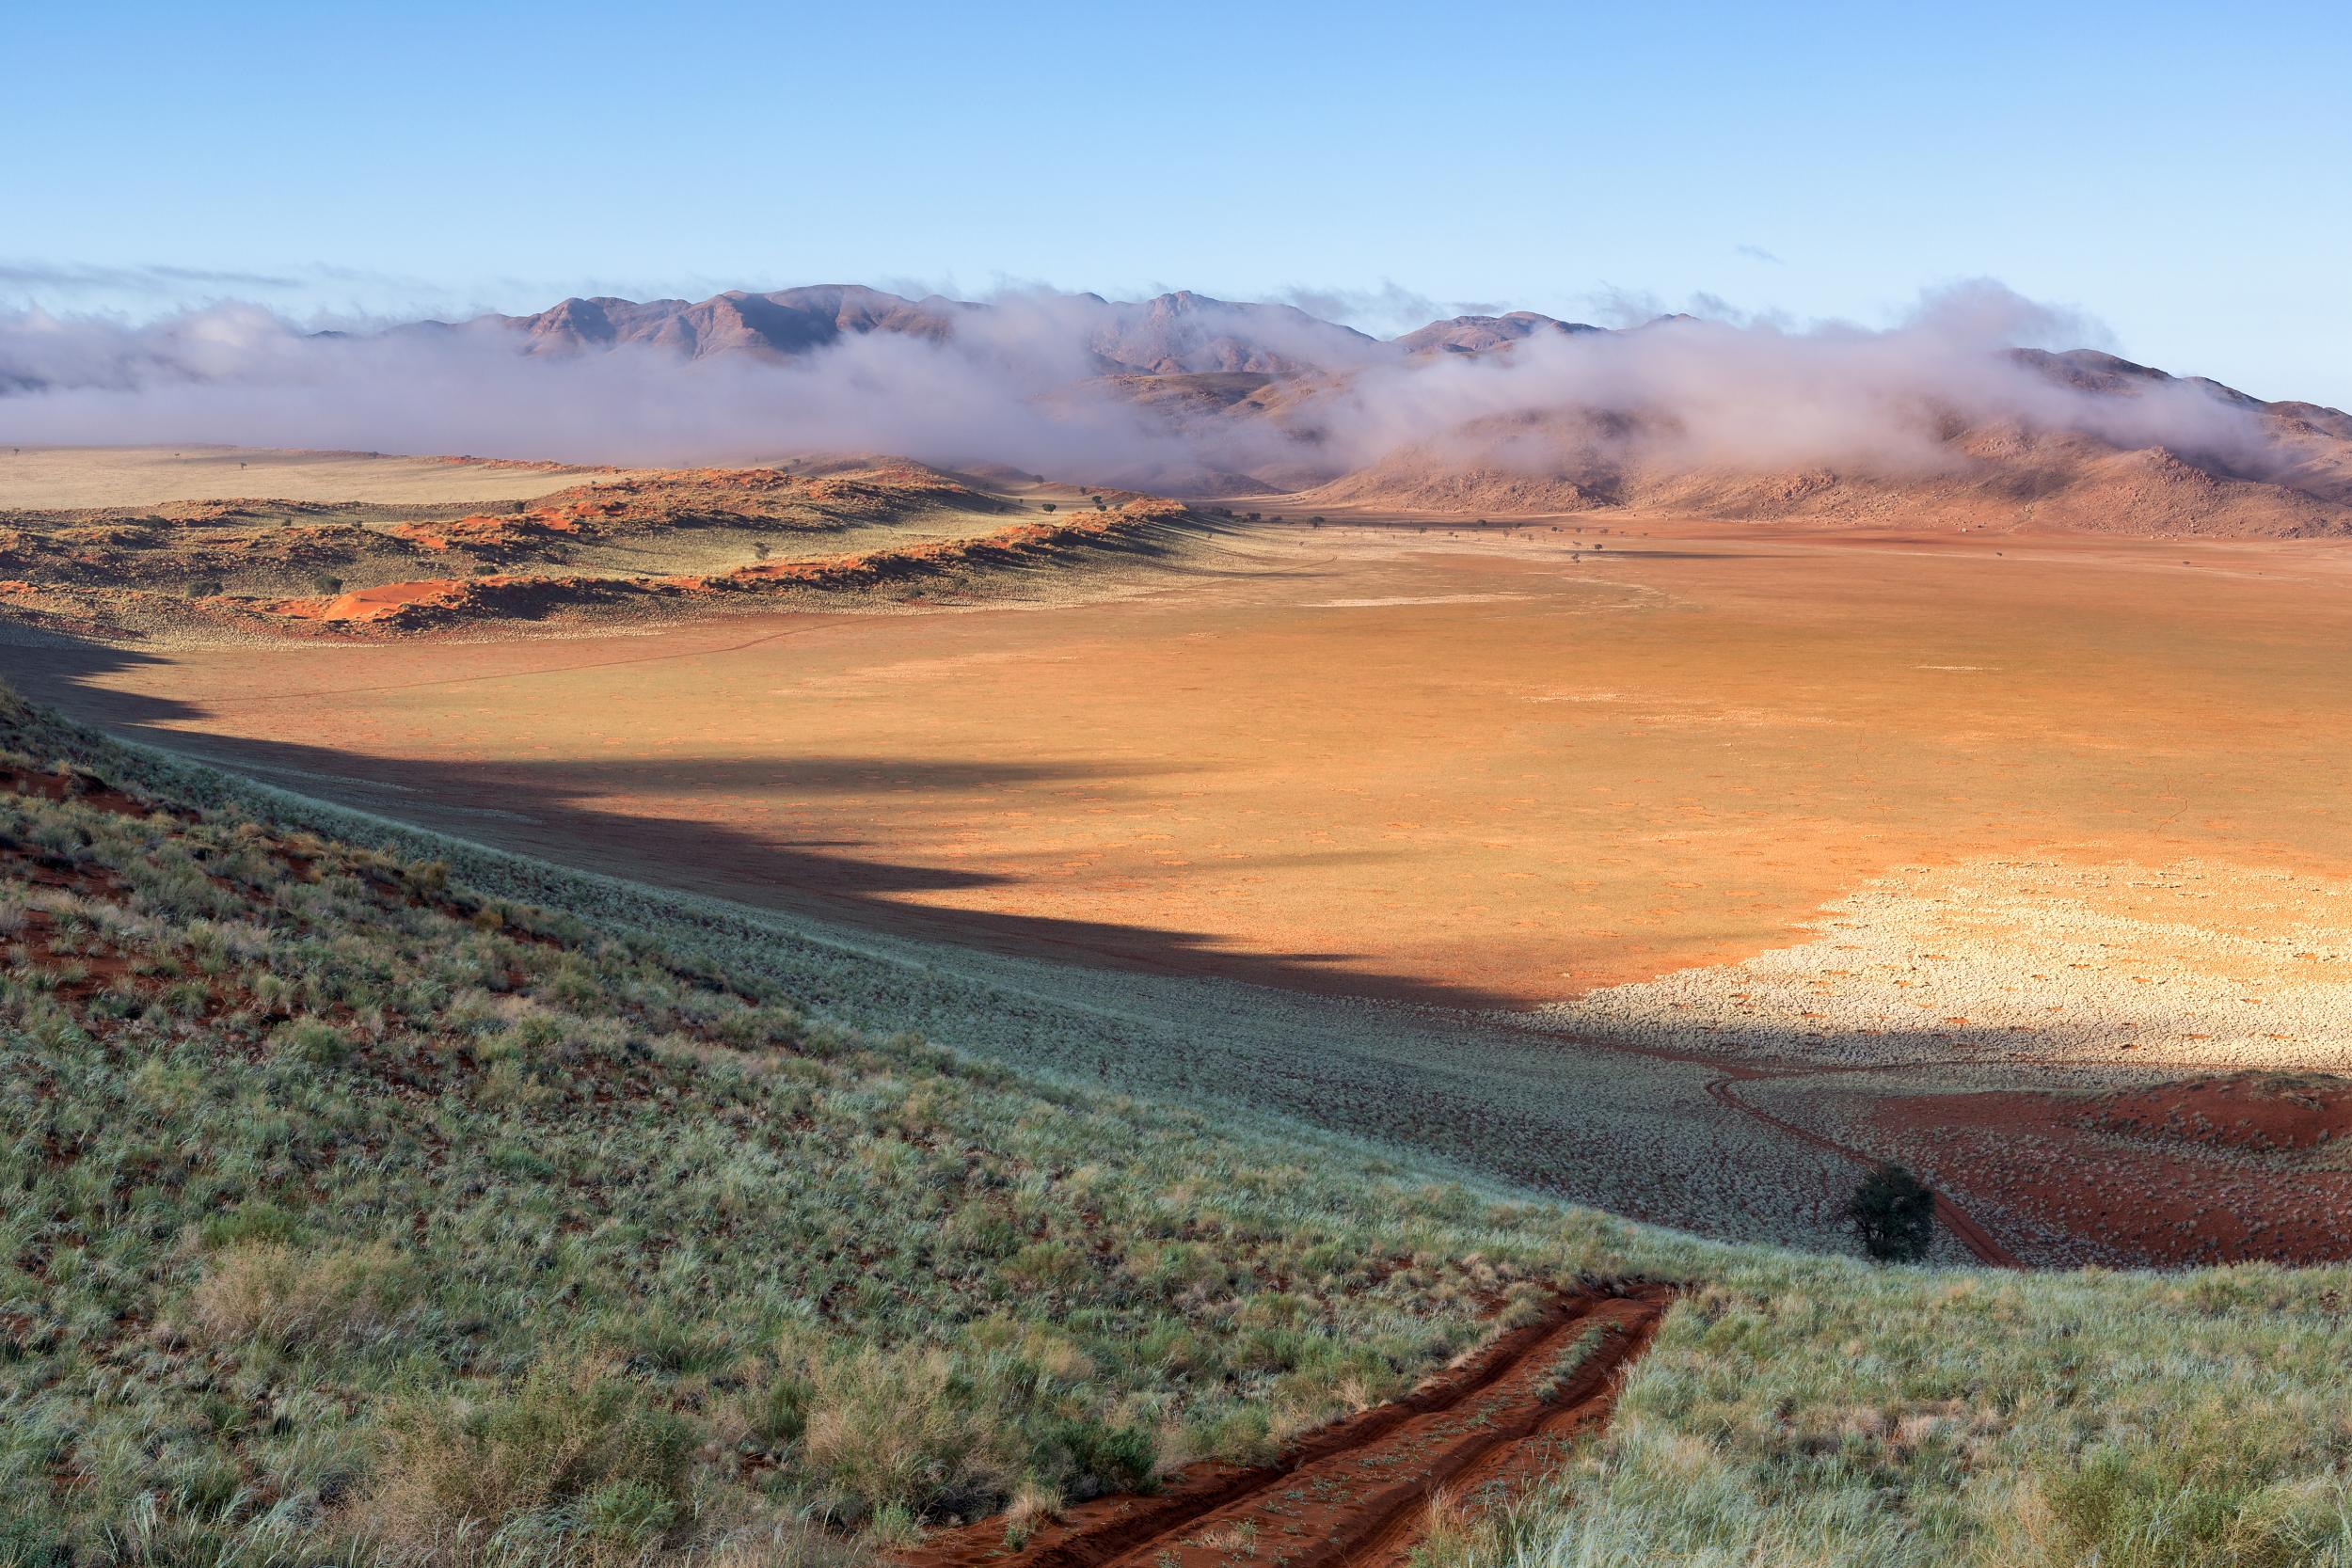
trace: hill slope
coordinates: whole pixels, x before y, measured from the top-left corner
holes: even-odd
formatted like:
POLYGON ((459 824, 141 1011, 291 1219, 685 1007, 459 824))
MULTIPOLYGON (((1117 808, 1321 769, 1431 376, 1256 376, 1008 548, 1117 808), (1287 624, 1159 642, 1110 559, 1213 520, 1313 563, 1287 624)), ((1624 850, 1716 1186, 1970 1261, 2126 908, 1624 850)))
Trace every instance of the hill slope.
MULTIPOLYGON (((11 1193, 0 1265, 0 1560, 470 1562, 857 1561, 1009 1505, 977 1538, 1018 1548, 1089 1493, 1135 1487, 1203 1456, 1257 1464, 1320 1421, 1391 1395, 1478 1336, 1540 1314, 1548 1289, 1595 1272, 1683 1282, 1602 1443, 1558 1452, 1572 1497, 1541 1493, 1506 1526, 1464 1515, 1428 1544, 1442 1561, 1517 1535, 1536 1561, 1698 1562, 1732 1542, 1742 1560, 1867 1563, 2335 1560, 2347 1549, 2345 1270, 2039 1277, 1905 1271, 1699 1243, 1513 1194, 1435 1181, 1403 1160, 1273 1121, 1208 1120, 829 1022, 769 977, 780 938, 737 941, 707 911, 349 817, 105 744, 11 698, 0 702, 8 968, 0 979, 0 1178, 11 1193), (521 905, 467 881, 529 888, 553 907, 521 905)), ((1169 1544, 1178 1560, 1274 1561, 1280 1515, 1169 1544)), ((1189 1498, 1216 1474, 1194 1465, 1166 1484, 1189 1498)), ((1338 1506, 1376 1493, 1336 1480, 1338 1506)))
MULTIPOLYGON (((2017 420, 1941 422, 1932 441, 1897 460, 1807 464, 1736 463, 1692 450, 1668 412, 1576 411, 1485 418, 1391 451, 1371 464, 1296 495, 1298 504, 1455 514, 1539 515, 1589 512, 1899 528, 2018 528, 2169 536, 2304 537, 2352 532, 2352 444, 2332 411, 2257 402, 2219 388, 2244 410, 2265 443, 2257 453, 2153 444, 2017 420)), ((2101 356, 2041 356, 2028 361, 2068 384, 2101 356)), ((2097 388, 2172 383, 2163 372, 2134 366, 2129 375, 2097 378, 2097 388)))

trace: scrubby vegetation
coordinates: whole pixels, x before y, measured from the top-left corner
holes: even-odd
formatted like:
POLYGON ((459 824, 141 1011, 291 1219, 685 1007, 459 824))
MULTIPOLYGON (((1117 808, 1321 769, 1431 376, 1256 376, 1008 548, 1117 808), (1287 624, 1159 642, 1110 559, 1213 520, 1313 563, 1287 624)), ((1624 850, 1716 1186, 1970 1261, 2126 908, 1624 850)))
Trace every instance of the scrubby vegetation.
POLYGON ((1508 1563, 1513 1568, 1647 1568, 1657 1564, 1882 1568, 1954 1564, 2173 1568, 2352 1563, 2352 1394, 2344 1376, 2352 1273, 2250 1267, 2174 1275, 1881 1273, 1875 1276, 1789 1256, 1744 1260, 1685 1296, 1627 1386, 1609 1435, 1505 1520, 1432 1555, 1432 1564, 1508 1563))
POLYGON ((1915 1262, 1926 1259, 1931 1248, 1934 1226, 1934 1196, 1910 1170, 1895 1164, 1881 1164, 1860 1182, 1849 1201, 1846 1212, 1866 1255, 1880 1261, 1915 1262))
POLYGON ((78 1554, 174 1560, 336 1551, 432 1560, 530 1548, 619 1551, 739 1539, 907 1537, 922 1523, 1141 1485, 1193 1455, 1261 1456, 1300 1430, 1391 1393, 1481 1333, 1481 1320, 1581 1254, 1579 1215, 1506 1207, 1314 1152, 1235 1146, 1195 1118, 1032 1087, 917 1039, 863 1037, 638 940, 447 887, 441 868, 114 789, 17 714, 0 830, 8 863, 0 1181, 10 1195, 0 1249, 0 1480, 22 1507, 13 1541, 70 1542, 78 1554))
POLYGON ((461 506, 243 500, 57 511, 0 511, 0 568, 8 616, 46 629, 105 635, 230 635, 413 631, 474 619, 708 609, 715 597, 878 590, 911 582, 986 580, 1029 569, 1158 552, 1198 527, 1186 507, 1133 495, 1092 496, 1093 514, 1041 525, 1020 504, 913 462, 877 459, 816 478, 778 468, 675 470, 606 479, 479 511, 461 506))
POLYGON ((1553 1562, 2323 1561, 2352 1552, 2346 1275, 2253 1269, 2168 1277, 1965 1275, 1709 1246, 1510 1192, 1427 1177, 1407 1159, 1273 1122, 1245 1126, 1019 1073, 934 1041, 853 1031, 680 917, 620 921, 578 880, 532 873, 548 896, 526 904, 475 884, 416 834, 312 832, 284 801, 99 742, 7 698, 0 709, 0 1564, 865 1561, 940 1523, 1009 1510, 1010 1528, 1101 1490, 1142 1488, 1193 1458, 1257 1459, 1335 1415, 1387 1398, 1582 1271, 1691 1283, 1569 1493, 1432 1549, 1553 1562))

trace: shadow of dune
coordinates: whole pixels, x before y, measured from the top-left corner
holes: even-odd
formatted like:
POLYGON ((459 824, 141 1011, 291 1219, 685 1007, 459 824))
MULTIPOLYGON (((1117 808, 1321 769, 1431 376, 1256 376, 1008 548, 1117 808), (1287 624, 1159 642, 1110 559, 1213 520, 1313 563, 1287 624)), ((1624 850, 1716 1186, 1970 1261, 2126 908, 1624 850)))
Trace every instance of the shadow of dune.
MULTIPOLYGON (((1018 884, 1019 876, 910 863, 840 836, 798 839, 707 819, 612 809, 607 801, 691 792, 699 795, 872 794, 885 806, 892 795, 993 791, 1030 784, 1087 784, 1106 796, 1133 790, 1134 768, 949 759, 814 758, 458 763, 373 756, 288 738, 250 738, 208 732, 202 707, 101 685, 103 675, 154 659, 136 650, 62 641, 38 647, 0 647, 0 671, 29 696, 121 736, 310 797, 568 866, 851 926, 1002 953, 1172 975, 1211 975, 1287 990, 1455 1009, 1506 1007, 1512 999, 1483 989, 1382 972, 1371 954, 1323 951, 1248 952, 1227 947, 1217 934, 1146 925, 944 908, 907 901, 922 895, 1018 884)), ((1361 856, 1316 851, 1232 863, 1235 876, 1270 864, 1325 863, 1361 856)), ((1195 772, 1194 765, 1171 764, 1154 773, 1195 772)))
POLYGON ((747 929, 767 974, 866 1028, 912 1028, 979 1052, 1127 1091, 1286 1117, 1407 1148, 1601 1210, 1734 1239, 1838 1245, 1844 1202, 1867 1164, 1892 1158, 1916 1168, 2003 1248, 2030 1263, 2137 1264, 2352 1256, 2352 1174, 2284 1167, 2101 1132, 2077 1115, 2098 1092, 2182 1072, 2121 1062, 2104 1069, 2023 1059, 2013 1033, 1962 1025, 1845 1039, 1839 1031, 1782 1038, 1764 1026, 1712 1040, 1658 1010, 1612 1031, 1545 1028, 1543 1017, 1469 1014, 1505 1004, 1478 990, 1384 974, 1368 956, 1338 952, 1232 953, 1198 930, 916 907, 907 897, 1017 883, 1020 877, 914 863, 849 836, 814 837, 612 809, 605 800, 683 789, 873 793, 979 791, 1059 782, 1114 789, 1120 781, 1087 764, 836 758, 722 763, 590 761, 470 766, 376 758, 286 738, 241 739, 168 727, 203 721, 191 705, 111 689, 104 677, 152 659, 137 650, 61 643, 0 647, 0 671, 32 696, 116 731, 305 794, 554 863, 920 942, 874 942, 866 954, 796 970, 795 942, 774 926, 747 929), (1807 1044, 1820 1056, 1869 1056, 1861 1067, 1793 1060, 1807 1044), (1212 983, 1220 977, 1274 989, 1248 993, 1212 983), (866 964, 855 985, 837 978, 844 963, 866 964), (1416 1006, 1370 1006, 1341 999, 1367 996, 1416 1006))

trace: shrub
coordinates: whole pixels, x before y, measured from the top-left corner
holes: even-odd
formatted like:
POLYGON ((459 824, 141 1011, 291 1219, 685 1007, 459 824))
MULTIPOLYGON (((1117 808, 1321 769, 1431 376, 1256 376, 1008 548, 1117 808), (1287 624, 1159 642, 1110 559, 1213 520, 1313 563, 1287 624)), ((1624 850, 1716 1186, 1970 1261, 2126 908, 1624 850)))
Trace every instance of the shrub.
POLYGON ((1881 1262, 1912 1262, 1924 1259, 1931 1243, 1933 1229, 1933 1193, 1905 1167, 1887 1163, 1864 1179, 1849 1200, 1846 1212, 1867 1256, 1881 1262))
POLYGON ((338 594, 342 593, 344 585, 344 580, 339 577, 328 574, 319 574, 311 579, 312 587, 322 594, 338 594))
POLYGON ((1081 1498, 1107 1492, 1149 1492, 1155 1489, 1159 1475, 1159 1450, 1156 1437, 1150 1428, 1135 1424, 1112 1426, 1087 1417, 1057 1417, 1046 1420, 1035 1443, 1040 1454, 1074 1478, 1070 1495, 1081 1498))

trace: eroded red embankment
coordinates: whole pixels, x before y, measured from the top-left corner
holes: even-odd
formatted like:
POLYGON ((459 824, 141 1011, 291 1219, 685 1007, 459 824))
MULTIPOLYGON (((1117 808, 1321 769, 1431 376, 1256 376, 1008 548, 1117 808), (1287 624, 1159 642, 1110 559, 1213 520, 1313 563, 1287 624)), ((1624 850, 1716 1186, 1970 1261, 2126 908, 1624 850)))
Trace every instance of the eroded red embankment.
POLYGON ((1399 1400, 1324 1427, 1272 1466, 1201 1465, 1187 1468, 1152 1496, 1114 1496, 1081 1504, 1036 1528, 1013 1550, 1002 1517, 939 1533, 900 1559, 910 1568, 1401 1568, 1422 1533, 1432 1502, 1443 1496, 1465 1507, 1493 1507, 1558 1465, 1567 1442, 1604 1424, 1627 1366, 1645 1350, 1676 1293, 1671 1286, 1645 1283, 1564 1294, 1543 1316, 1399 1400))

